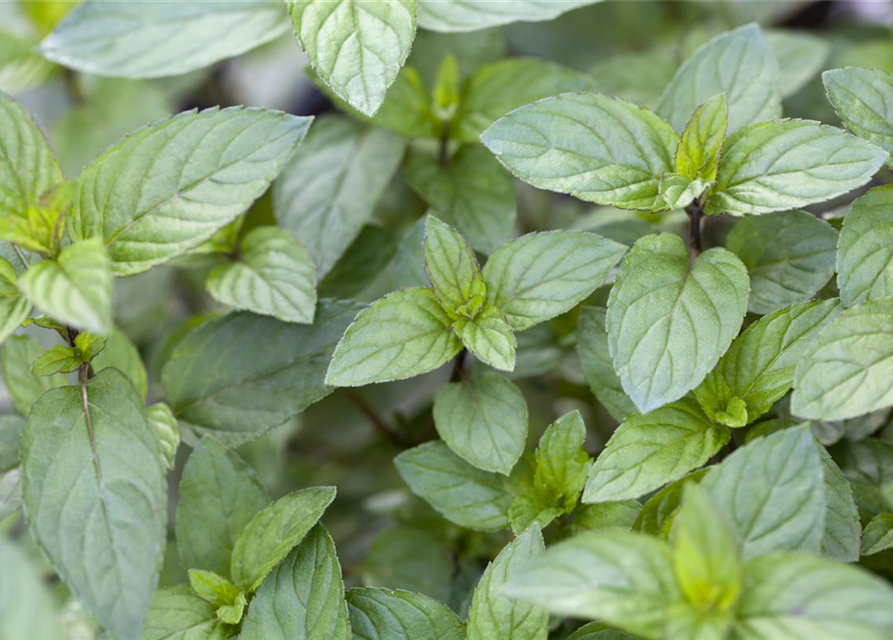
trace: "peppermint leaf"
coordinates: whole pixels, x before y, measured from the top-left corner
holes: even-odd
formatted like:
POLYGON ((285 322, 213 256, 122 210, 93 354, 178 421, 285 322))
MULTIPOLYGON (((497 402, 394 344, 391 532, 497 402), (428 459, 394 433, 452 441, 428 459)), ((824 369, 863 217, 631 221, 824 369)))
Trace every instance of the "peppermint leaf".
POLYGON ((464 640, 464 626, 450 609, 438 602, 425 596, 401 590, 393 591, 385 589, 365 587, 349 589, 346 594, 350 616, 350 625, 355 639, 365 639, 388 638, 388 640, 464 640))
POLYGON ((893 188, 879 186, 856 200, 845 218, 838 245, 837 264, 838 277, 837 281, 844 306, 853 306, 864 302, 893 295, 893 251, 886 240, 893 238, 893 188))
POLYGON ((486 298, 486 286, 483 279, 474 253, 457 231, 430 214, 427 219, 423 250, 425 270, 436 298, 447 313, 453 317, 473 318, 477 316, 486 298))
POLYGON ((893 154, 893 108, 890 101, 893 97, 893 75, 883 70, 854 67, 825 71, 822 76, 828 98, 846 127, 856 135, 873 143, 893 154))

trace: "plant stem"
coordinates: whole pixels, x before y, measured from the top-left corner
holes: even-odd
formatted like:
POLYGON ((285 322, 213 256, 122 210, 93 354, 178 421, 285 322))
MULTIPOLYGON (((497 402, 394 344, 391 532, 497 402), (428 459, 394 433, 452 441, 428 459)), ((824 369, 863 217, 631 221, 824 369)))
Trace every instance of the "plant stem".
POLYGON ((465 376, 464 365, 467 354, 467 349, 463 348, 457 355, 454 361, 454 366, 451 373, 450 382, 458 382, 464 380, 465 376))
POLYGON ((364 399, 360 393, 351 388, 342 388, 347 396, 364 415, 376 431, 391 443, 399 448, 407 448, 408 444, 400 434, 380 416, 376 410, 364 399))
POLYGON ((689 218, 689 248, 692 253, 696 255, 702 251, 701 222, 704 215, 703 209, 700 201, 696 200, 685 208, 685 210, 689 218))

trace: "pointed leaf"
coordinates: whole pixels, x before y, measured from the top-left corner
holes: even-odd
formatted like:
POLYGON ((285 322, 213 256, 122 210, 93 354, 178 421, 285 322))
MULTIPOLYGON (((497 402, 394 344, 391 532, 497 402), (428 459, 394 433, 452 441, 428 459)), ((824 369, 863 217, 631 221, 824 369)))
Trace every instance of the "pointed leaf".
POLYGON ((716 178, 722 148, 728 126, 729 111, 725 93, 719 93, 696 106, 682 133, 680 142, 675 154, 675 167, 677 172, 690 180, 701 178, 711 181, 716 178))
POLYGON ((393 591, 385 589, 368 587, 349 589, 346 594, 350 615, 350 623, 354 640, 463 640, 465 636, 462 624, 453 612, 444 605, 428 597, 401 590, 393 591))
POLYGON ((873 143, 893 154, 893 98, 893 75, 883 70, 854 67, 835 69, 824 72, 822 76, 828 98, 846 127, 855 134, 873 143))
POLYGON ((465 346, 470 351, 479 359, 490 366, 503 371, 513 371, 515 367, 515 354, 517 346, 515 335, 504 314, 498 308, 490 307, 473 319, 460 318, 453 323, 453 330, 465 346))
POLYGON ((838 285, 844 306, 853 306, 864 302, 893 295, 893 208, 893 187, 879 187, 872 190, 855 201, 845 218, 839 241, 837 259, 838 285))
POLYGON ((867 523, 862 539, 861 550, 862 555, 872 555, 893 547, 893 514, 888 513, 880 514, 867 523))
POLYGON ((818 446, 822 464, 826 507, 824 536, 821 545, 822 554, 833 559, 843 562, 857 562, 860 554, 860 538, 862 534, 858 510, 854 500, 853 490, 843 473, 823 446, 818 446))
POLYGON ((619 422, 637 411, 635 405, 624 392, 619 378, 614 370, 608 347, 608 336, 605 326, 607 309, 583 306, 581 310, 577 328, 576 339, 577 350, 585 377, 593 393, 608 412, 619 422))
POLYGON ((520 21, 528 22, 547 21, 575 8, 593 4, 600 0, 514 0, 510 2, 478 2, 474 0, 420 0, 419 25, 425 29, 443 32, 458 32, 473 31, 520 21))
POLYGON ((430 214, 427 219, 423 250, 424 263, 427 276, 436 297, 445 311, 452 317, 475 318, 486 300, 486 288, 474 253, 457 231, 430 214))

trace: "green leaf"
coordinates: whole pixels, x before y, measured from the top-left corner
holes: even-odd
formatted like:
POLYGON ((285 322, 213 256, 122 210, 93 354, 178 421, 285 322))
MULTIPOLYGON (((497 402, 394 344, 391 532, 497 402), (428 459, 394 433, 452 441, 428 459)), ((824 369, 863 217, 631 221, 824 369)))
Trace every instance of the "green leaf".
POLYGON ((189 332, 176 346, 162 372, 162 380, 168 393, 167 400, 178 419, 198 434, 211 434, 229 445, 236 445, 255 438, 299 413, 308 406, 328 395, 333 390, 324 384, 325 371, 336 343, 358 310, 357 303, 322 300, 318 308, 314 324, 310 326, 285 323, 271 318, 243 312, 235 313, 200 324, 189 332))
POLYGON ((465 636, 462 623, 450 609, 438 602, 425 596, 401 590, 393 591, 387 589, 366 587, 349 589, 346 593, 353 636, 354 640, 464 640, 465 636))
POLYGON ((860 546, 861 526, 852 488, 841 470, 824 447, 818 446, 822 465, 826 506, 825 525, 821 548, 823 555, 842 562, 856 562, 860 554, 860 546))
POLYGON ((578 7, 594 4, 600 0, 515 0, 511 2, 477 2, 473 0, 419 0, 419 26, 428 30, 444 32, 458 32, 473 31, 520 21, 527 22, 534 22, 551 20, 564 13, 578 7))
POLYGON ((861 555, 872 555, 893 547, 893 514, 888 513, 884 513, 876 516, 866 525, 861 544, 861 555))
POLYGON ((474 319, 460 318, 453 323, 452 327, 454 332, 468 349, 479 359, 490 366, 503 371, 513 371, 515 367, 515 355, 517 344, 513 330, 504 314, 498 308, 489 307, 474 319))
POLYGON ((770 410, 774 403, 785 395, 792 386, 796 367, 820 332, 837 314, 840 304, 836 299, 798 304, 765 316, 752 324, 736 338, 716 367, 693 392, 709 418, 732 427, 740 427, 753 422, 770 410), (732 422, 726 414, 736 402, 743 412, 741 422, 732 422))
POLYGON ((60 640, 64 637, 58 623, 58 617, 51 593, 47 588, 38 569, 17 544, 9 540, 4 536, 0 536, 0 566, 4 567, 0 575, 0 590, 4 595, 0 605, 0 637, 11 640, 20 639, 60 640))
POLYGON ((289 10, 296 35, 316 72, 336 94, 368 117, 374 115, 384 101, 387 89, 393 83, 410 52, 416 29, 416 0, 289 0, 289 10))
POLYGON ((893 98, 893 75, 883 70, 854 67, 825 71, 822 76, 828 98, 845 126, 852 132, 893 154, 893 107, 890 102, 893 98))
POLYGON ((102 3, 84 2, 71 12, 41 44, 40 51, 47 58, 81 72, 99 75, 138 78, 174 76, 205 67, 225 58, 238 55, 276 38, 287 30, 281 8, 275 3, 263 0, 252 0, 236 3, 212 0, 198 3, 124 3, 106 7, 102 3))
POLYGON ((148 390, 148 377, 139 352, 129 339, 126 334, 116 327, 112 327, 105 344, 105 348, 92 360, 92 366, 97 372, 109 367, 117 368, 128 376, 142 397, 146 397, 148 390))
POLYGON ((232 553, 232 580, 247 591, 255 591, 278 563, 295 547, 299 544, 316 524, 325 510, 334 499, 336 491, 334 487, 315 487, 294 492, 278 500, 255 515, 238 535, 232 553))
POLYGON ((253 517, 269 504, 267 493, 254 471, 236 454, 211 437, 204 437, 192 452, 182 472, 179 489, 179 500, 176 516, 176 538, 182 565, 188 569, 205 569, 228 577, 231 564, 231 553, 239 534, 253 517))
POLYGON ((664 173, 661 178, 659 187, 660 195, 671 210, 683 209, 690 204, 712 185, 712 182, 701 178, 691 180, 677 173, 664 173))
POLYGON ((574 512, 574 519, 571 530, 576 534, 587 531, 598 531, 608 529, 631 530, 642 508, 642 504, 635 500, 626 500, 593 504, 582 504, 574 512))
POLYGON ((779 638, 790 640, 838 640, 845 638, 864 640, 883 640, 893 635, 893 591, 885 581, 857 568, 802 554, 775 553, 754 558, 745 565, 744 586, 738 612, 738 621, 733 637, 751 640, 773 640, 779 638))
POLYGON ((462 145, 443 166, 435 156, 415 151, 410 155, 405 168, 405 176, 408 184, 431 208, 440 218, 457 229, 474 249, 487 253, 491 253, 508 241, 513 234, 517 210, 514 187, 511 178, 486 150, 478 145, 462 145))
POLYGON ((741 591, 742 573, 741 560, 735 533, 726 517, 718 508, 710 494, 699 485, 693 483, 686 486, 682 503, 673 533, 674 563, 676 575, 681 590, 689 602, 702 611, 726 611, 734 605, 741 591))
POLYGON ((242 625, 240 640, 286 640, 297 638, 304 640, 351 640, 340 566, 333 541, 323 526, 318 524, 307 536, 276 568, 263 583, 255 595, 242 625))
POLYGON ((236 586, 220 575, 213 572, 197 569, 188 569, 189 583, 194 593, 204 600, 218 607, 234 603, 242 592, 236 586))
POLYGON ((692 399, 684 399, 642 415, 638 414, 628 417, 614 433, 595 463, 587 481, 583 499, 585 503, 603 502, 636 498, 682 477, 689 472, 703 465, 729 441, 730 433, 725 427, 714 425, 692 399))
POLYGON ((424 266, 435 296, 442 307, 452 318, 475 318, 480 311, 486 298, 486 286, 481 275, 475 254, 457 231, 430 214, 427 218, 423 249, 424 266))
POLYGON ((501 593, 502 586, 532 558, 541 554, 545 548, 542 536, 538 528, 533 526, 504 548, 488 566, 475 590, 469 615, 467 629, 467 640, 489 640, 497 638, 504 640, 545 640, 548 634, 548 615, 545 610, 525 602, 512 600, 501 593))
POLYGON ((25 335, 17 335, 10 338, 4 345, 0 357, 0 364, 2 368, 3 382, 12 399, 13 404, 20 414, 27 416, 32 406, 41 394, 50 389, 66 385, 68 380, 62 374, 45 377, 34 376, 30 370, 31 363, 44 351, 44 347, 35 339, 25 335))
POLYGON ((666 208, 659 194, 659 179, 662 174, 673 170, 673 157, 679 138, 669 125, 651 112, 623 100, 590 93, 577 93, 548 98, 513 111, 490 126, 480 139, 515 176, 536 187, 569 194, 584 200, 626 209, 660 210, 666 208))
POLYGON ((587 297, 604 281, 626 250, 625 246, 592 233, 580 231, 552 231, 525 235, 507 244, 492 255, 482 271, 487 284, 488 304, 501 308, 515 331, 523 331, 568 311, 587 297))
POLYGON ((363 585, 390 588, 403 588, 425 595, 442 602, 449 602, 456 566, 450 551, 443 542, 430 533, 407 526, 400 525, 385 530, 375 537, 370 546, 362 565, 363 585))
POLYGON ((19 325, 26 320, 31 310, 31 305, 20 293, 16 284, 17 276, 15 269, 7 260, 0 258, 0 344, 4 341, 18 329, 19 325))
POLYGON ((675 156, 675 167, 677 172, 690 180, 701 178, 710 181, 715 179, 718 171, 720 156, 728 125, 729 111, 725 93, 719 93, 700 104, 695 108, 684 129, 675 156))
POLYGON ((402 159, 406 142, 390 132, 366 128, 345 118, 323 117, 315 124, 306 141, 283 170, 273 189, 273 209, 279 226, 289 231, 310 253, 317 265, 317 273, 320 278, 328 272, 351 244, 371 216, 402 159))
MULTIPOLYGON (((25 421, 22 417, 11 414, 0 415, 0 472, 5 472, 17 466, 20 460, 20 448, 21 434, 25 425, 25 421)), ((526 417, 525 418, 525 431, 526 429, 526 417)), ((524 407, 526 416, 526 404, 524 407)))
POLYGON ((47 376, 55 374, 72 372, 77 369, 81 365, 83 361, 80 350, 73 347, 69 347, 60 345, 55 345, 40 355, 34 362, 31 367, 31 374, 35 376, 47 376))
POLYGON ((725 213, 733 215, 760 214, 801 207, 834 198, 867 183, 888 158, 886 152, 839 129, 808 120, 785 119, 745 126, 729 137, 724 145, 717 181, 706 204, 706 213, 715 215, 725 213))
POLYGON ((326 384, 337 386, 361 386, 366 384, 409 378, 435 369, 453 358, 461 348, 461 343, 450 328, 452 322, 429 289, 414 288, 401 290, 388 294, 359 313, 353 323, 348 327, 336 348, 326 375, 326 384))
POLYGON ((709 489, 717 506, 736 527, 744 559, 779 550, 819 551, 824 531, 826 502, 823 485, 823 471, 817 447, 808 426, 786 429, 753 441, 730 455, 717 466, 710 469, 701 481, 701 485, 709 489))
POLYGON ((609 627, 600 622, 592 622, 581 627, 567 638, 567 640, 638 640, 634 637, 624 632, 609 627))
POLYGON ((893 404, 893 327, 893 298, 881 298, 846 310, 829 322, 797 364, 790 410, 799 417, 835 420, 856 417, 893 404))
POLYGON ((575 507, 592 465, 590 457, 583 447, 586 436, 586 428, 579 411, 572 411, 562 416, 547 428, 540 440, 536 452, 536 474, 534 480, 536 486, 545 489, 553 505, 569 512, 575 507))
POLYGON ((30 532, 77 597, 108 631, 126 640, 139 637, 158 578, 166 536, 166 482, 158 442, 149 427, 142 399, 124 375, 112 369, 99 373, 82 387, 68 386, 45 393, 32 407, 22 441, 23 496, 30 532))
POLYGON ((626 392, 640 410, 646 412, 678 399, 700 383, 726 350, 738 332, 746 312, 749 290, 747 274, 743 265, 732 253, 720 248, 710 249, 693 259, 681 237, 672 234, 649 235, 639 240, 624 260, 610 294, 606 322, 610 348, 615 368, 626 392))
POLYGON ((112 300, 112 266, 107 251, 99 238, 76 242, 63 249, 56 260, 43 260, 31 266, 19 279, 18 286, 29 301, 59 322, 96 333, 105 333, 111 328, 112 300))
POLYGON ((749 24, 734 30, 720 34, 699 48, 679 69, 661 97, 658 113, 680 131, 698 104, 720 93, 725 93, 728 104, 728 129, 731 134, 745 125, 781 116, 781 97, 778 90, 779 71, 777 63, 757 24, 749 24))
POLYGON ((260 314, 273 316, 283 321, 309 324, 313 322, 316 303, 316 270, 308 251, 286 231, 273 227, 260 227, 253 230, 241 240, 239 261, 218 266, 209 274, 206 284, 209 294, 219 302, 260 314))
POLYGON ((633 530, 664 537, 669 535, 683 497, 684 489, 689 483, 698 482, 710 467, 705 467, 691 473, 665 487, 651 496, 642 507, 633 526, 633 530))
POLYGON ((552 614, 586 618, 596 618, 647 638, 661 638, 666 606, 682 598, 674 574, 672 554, 666 542, 639 533, 606 531, 597 533, 585 533, 558 543, 528 562, 512 576, 503 591, 506 595, 542 606, 552 614))
POLYGON ((185 584, 156 590, 152 603, 140 640, 224 640, 232 635, 232 630, 218 619, 214 606, 198 597, 185 584))
POLYGON ((794 210, 758 216, 749 216, 737 221, 726 239, 726 248, 736 254, 748 269, 751 285, 749 308, 752 313, 767 314, 790 305, 810 300, 827 284, 834 274, 838 235, 835 229, 822 219, 805 211, 794 210))
POLYGON ((159 402, 147 407, 147 411, 149 423, 158 439, 161 450, 162 460, 167 469, 171 470, 174 466, 176 455, 180 442, 180 432, 175 416, 167 404, 159 402))
POLYGON ((577 351, 586 380, 601 405, 618 421, 622 421, 628 416, 637 412, 635 405, 624 392, 619 378, 614 370, 608 347, 608 335, 605 327, 607 310, 605 308, 584 306, 581 309, 577 327, 576 340, 577 351))
POLYGON ((482 66, 468 80, 463 89, 458 111, 450 125, 450 136, 466 142, 478 142, 482 132, 498 119, 513 110, 541 99, 565 93, 589 90, 593 84, 592 80, 569 68, 546 60, 531 58, 512 58, 482 66))
POLYGON ((508 512, 514 496, 508 490, 506 479, 499 475, 483 471, 469 464, 450 451, 444 442, 430 442, 401 453, 394 460, 396 468, 412 492, 423 499, 450 521, 467 528, 486 531, 504 528, 508 523, 508 512))
POLYGON ((835 458, 839 461, 840 467, 850 485, 862 519, 867 522, 882 513, 893 512, 893 496, 889 490, 893 485, 893 445, 882 441, 872 439, 859 442, 845 440, 833 449, 835 458))
POLYGON ((120 275, 137 274, 194 248, 246 210, 267 188, 289 159, 306 133, 312 119, 255 108, 232 107, 184 112, 152 124, 123 139, 105 151, 81 173, 69 228, 74 238, 99 237, 107 244, 115 272, 120 275), (157 175, 157 179, 145 180, 145 175, 157 175))
POLYGON ((808 84, 823 68, 831 47, 829 42, 822 38, 800 30, 772 29, 764 32, 764 39, 780 66, 779 87, 782 97, 786 98, 795 94, 808 84))
POLYGON ((864 302, 893 295, 893 248, 889 245, 893 235, 893 187, 877 187, 855 201, 845 218, 838 245, 837 264, 837 281, 844 306, 853 306, 864 302))
POLYGON ((527 440, 528 424, 527 404, 521 391, 510 381, 502 375, 488 372, 477 378, 448 384, 439 389, 434 400, 433 417, 439 435, 452 451, 469 463, 480 469, 508 475, 523 453, 527 440))

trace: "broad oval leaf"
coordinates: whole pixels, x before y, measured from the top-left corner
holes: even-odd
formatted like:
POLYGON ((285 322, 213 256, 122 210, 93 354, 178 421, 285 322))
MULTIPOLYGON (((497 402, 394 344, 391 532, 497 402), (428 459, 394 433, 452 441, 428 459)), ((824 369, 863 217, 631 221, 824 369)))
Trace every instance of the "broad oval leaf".
POLYGON ((366 116, 374 116, 384 101, 387 89, 393 83, 410 52, 416 29, 416 0, 290 0, 289 7, 296 35, 316 72, 337 95, 366 116))
POLYGON ((840 129, 808 120, 785 119, 750 125, 742 128, 728 138, 724 146, 716 184, 712 189, 705 209, 708 214, 727 214, 735 215, 760 214, 796 208, 827 200, 848 192, 868 182, 889 157, 887 152, 840 129))
POLYGON ((473 31, 520 21, 530 22, 551 20, 564 13, 576 8, 596 3, 601 0, 514 0, 495 2, 482 2, 475 0, 419 0, 419 25, 425 29, 443 32, 456 32, 473 31))
POLYGON ((30 531, 71 589, 107 630, 126 640, 134 640, 140 635, 157 581, 166 539, 166 485, 159 444, 149 427, 143 402, 128 379, 115 369, 106 369, 87 382, 84 387, 68 386, 46 392, 32 407, 22 441, 23 496, 30 531))
POLYGON ((628 395, 643 413, 680 398, 700 383, 726 350, 738 332, 746 312, 749 290, 747 273, 744 266, 735 255, 721 248, 711 249, 692 259, 682 238, 676 235, 664 234, 647 236, 639 240, 624 260, 609 297, 606 322, 610 349, 615 368, 628 395))
POLYGON ((450 609, 429 597, 401 590, 394 591, 380 588, 366 587, 349 589, 346 594, 349 610, 351 627, 354 640, 463 640, 465 636, 462 623, 450 609))
POLYGON ((121 276, 139 273, 195 247, 246 210, 267 188, 289 159, 306 133, 312 119, 256 108, 231 107, 184 112, 143 128, 110 147, 82 172, 68 226, 75 238, 100 237, 108 247, 115 272, 121 276))
POLYGON ((577 351, 586 380, 600 404, 620 423, 628 416, 637 412, 637 408, 624 391, 621 382, 614 369, 609 351, 606 327, 606 308, 584 306, 581 309, 576 332, 576 343, 577 351))
POLYGON ((679 137, 668 124, 650 111, 620 99, 589 93, 571 93, 542 100, 516 110, 498 120, 482 134, 481 140, 514 175, 536 187, 569 194, 584 200, 626 209, 662 210, 665 205, 659 193, 660 176, 674 168, 673 158, 679 137))
POLYGON ((866 301, 893 295, 893 187, 877 187, 856 200, 844 220, 838 245, 837 262, 837 281, 843 303, 849 307, 866 301))
POLYGON ((825 71, 822 76, 828 98, 846 127, 855 134, 875 144, 893 154, 893 75, 883 70, 854 67, 825 71))

